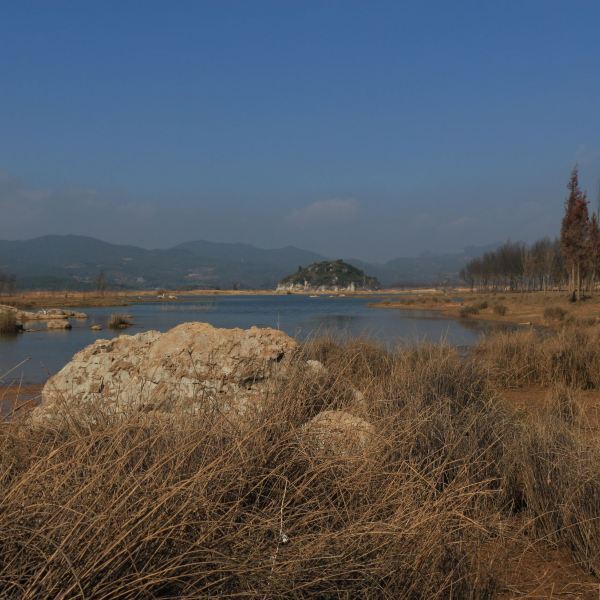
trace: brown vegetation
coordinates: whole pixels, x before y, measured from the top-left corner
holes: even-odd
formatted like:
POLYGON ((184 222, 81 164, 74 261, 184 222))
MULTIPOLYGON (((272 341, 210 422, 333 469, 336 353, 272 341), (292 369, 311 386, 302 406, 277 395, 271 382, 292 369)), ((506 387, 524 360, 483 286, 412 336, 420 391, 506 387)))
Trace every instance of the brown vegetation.
POLYGON ((17 332, 19 328, 16 319, 16 315, 14 311, 6 310, 0 310, 0 334, 13 334, 17 332))
POLYGON ((111 329, 124 329, 132 325, 131 317, 127 315, 119 313, 114 313, 110 315, 108 323, 108 327, 111 329))
MULTIPOLYGON (((0 425, 0 584, 3 598, 71 597, 118 598, 289 597, 489 598, 510 592, 511 598, 527 591, 536 572, 519 570, 520 557, 559 552, 579 590, 597 591, 600 572, 600 447, 597 437, 581 435, 576 387, 599 387, 600 351, 593 351, 596 333, 576 331, 540 337, 534 332, 505 334, 483 341, 471 357, 463 358, 450 346, 426 345, 389 352, 371 343, 323 340, 305 345, 304 357, 322 361, 326 369, 307 377, 305 368, 291 374, 245 419, 232 421, 211 404, 195 415, 139 413, 117 418, 98 406, 95 413, 65 412, 65 419, 33 423, 25 418, 0 425), (514 385, 539 381, 554 388, 548 408, 526 423, 497 393, 505 380, 514 385), (318 441, 324 438, 328 421, 340 427, 361 423, 360 444, 343 444, 334 452, 307 434, 306 423, 319 423, 318 441)), ((559 584, 552 591, 559 598, 559 584)))
POLYGON ((378 308, 396 308, 418 310, 431 310, 454 318, 464 316, 463 308, 468 307, 466 311, 471 319, 521 324, 529 324, 556 327, 562 327, 564 323, 575 324, 583 324, 594 323, 600 315, 600 296, 595 296, 573 304, 565 292, 531 293, 516 292, 494 293, 472 293, 463 291, 452 296, 437 294, 416 294, 402 298, 388 298, 379 302, 374 302, 371 306, 378 308), (564 312, 563 320, 559 318, 559 312, 564 312))

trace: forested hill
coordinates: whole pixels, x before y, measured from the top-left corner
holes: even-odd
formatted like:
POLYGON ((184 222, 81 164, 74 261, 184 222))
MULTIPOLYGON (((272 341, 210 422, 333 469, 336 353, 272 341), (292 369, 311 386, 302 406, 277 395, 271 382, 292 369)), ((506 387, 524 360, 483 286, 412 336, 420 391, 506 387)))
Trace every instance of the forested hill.
POLYGON ((300 267, 297 271, 281 280, 277 288, 284 289, 356 289, 378 289, 380 285, 376 278, 367 275, 360 269, 341 260, 334 261, 323 261, 312 264, 304 268, 300 267))

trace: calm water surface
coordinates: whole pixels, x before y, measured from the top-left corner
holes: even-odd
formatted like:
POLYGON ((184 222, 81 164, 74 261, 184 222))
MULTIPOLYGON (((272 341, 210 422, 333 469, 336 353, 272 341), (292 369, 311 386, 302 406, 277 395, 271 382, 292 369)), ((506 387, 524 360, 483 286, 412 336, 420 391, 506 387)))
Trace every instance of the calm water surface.
MULTIPOLYGON (((76 352, 97 339, 113 337, 120 334, 107 329, 96 332, 89 329, 91 324, 97 323, 105 327, 111 312, 125 312, 133 317, 134 325, 124 334, 133 334, 150 329, 165 331, 183 322, 204 321, 219 327, 249 327, 253 325, 278 328, 301 340, 325 333, 345 337, 366 336, 390 345, 420 341, 445 341, 458 346, 468 346, 474 343, 489 326, 474 322, 466 322, 443 318, 431 312, 423 311, 369 308, 368 304, 372 299, 361 297, 333 297, 278 296, 193 296, 178 302, 133 304, 126 307, 103 307, 82 309, 90 316, 86 321, 72 320, 73 330, 27 332, 16 336, 0 337, 0 374, 3 383, 20 379, 25 383, 40 383, 64 366, 76 352), (27 361, 7 375, 5 374, 23 361, 27 361)), ((45 327, 44 323, 34 327, 45 327)))

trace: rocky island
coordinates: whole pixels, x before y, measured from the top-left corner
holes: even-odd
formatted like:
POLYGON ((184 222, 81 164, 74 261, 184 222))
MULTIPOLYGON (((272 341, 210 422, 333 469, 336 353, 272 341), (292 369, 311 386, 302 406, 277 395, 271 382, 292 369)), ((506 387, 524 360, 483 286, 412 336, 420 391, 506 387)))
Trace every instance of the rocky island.
POLYGON ((291 292, 296 291, 304 292, 315 291, 346 291, 351 292, 359 290, 367 291, 377 289, 381 286, 376 278, 368 276, 361 270, 341 260, 316 262, 306 267, 299 267, 297 272, 282 279, 277 287, 277 291, 291 292))

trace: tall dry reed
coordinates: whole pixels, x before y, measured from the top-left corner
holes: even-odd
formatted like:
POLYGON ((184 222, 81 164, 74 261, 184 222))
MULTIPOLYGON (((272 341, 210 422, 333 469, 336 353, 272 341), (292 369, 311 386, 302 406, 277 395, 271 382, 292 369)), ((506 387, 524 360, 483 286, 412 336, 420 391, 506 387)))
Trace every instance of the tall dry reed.
POLYGON ((409 598, 492 598, 497 591, 495 562, 502 554, 488 549, 502 547, 504 524, 517 510, 529 514, 539 536, 568 543, 576 557, 591 571, 598 569, 598 456, 578 438, 572 422, 549 416, 537 431, 527 427, 499 401, 486 367, 446 346, 427 345, 391 352, 368 343, 323 340, 307 343, 300 358, 320 359, 326 369, 308 374, 302 361, 241 419, 206 406, 196 414, 139 412, 116 416, 99 408, 51 421, 14 421, 0 425, 0 589, 4 598, 64 597, 105 599, 234 597, 409 598), (333 436, 329 452, 309 438, 307 426, 317 414, 330 410, 348 413, 371 424, 374 430, 363 447, 337 447, 333 436))

